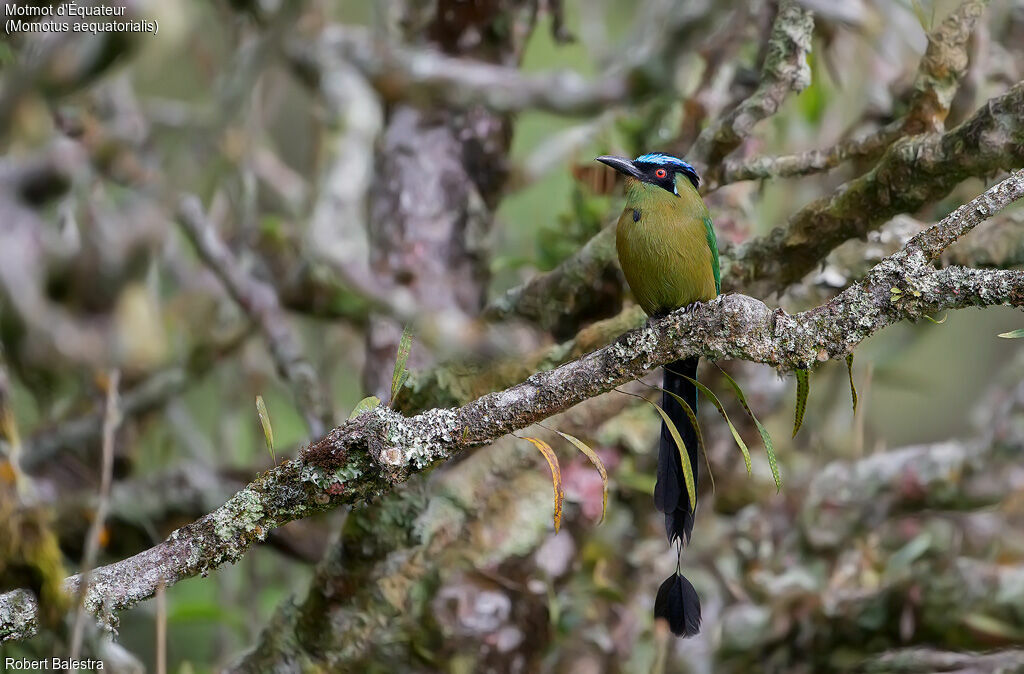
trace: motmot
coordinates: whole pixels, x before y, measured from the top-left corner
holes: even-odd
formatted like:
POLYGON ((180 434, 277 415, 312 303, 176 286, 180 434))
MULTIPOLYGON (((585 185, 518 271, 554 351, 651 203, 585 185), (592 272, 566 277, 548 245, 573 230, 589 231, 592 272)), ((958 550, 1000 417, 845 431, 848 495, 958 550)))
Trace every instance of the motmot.
MULTIPOLYGON (((625 175, 626 204, 616 226, 616 248, 622 271, 637 303, 651 317, 662 316, 681 307, 715 298, 721 291, 717 241, 708 209, 699 194, 700 179, 692 164, 664 153, 648 153, 631 160, 614 156, 601 156, 596 159, 625 175)), ((655 599, 654 615, 667 621, 672 632, 680 637, 698 634, 701 619, 699 596, 680 570, 682 546, 690 541, 695 515, 686 486, 680 454, 664 421, 660 433, 657 478, 654 496, 656 508, 664 514, 668 542, 677 544, 677 571, 662 583, 655 599)), ((662 405, 683 439, 696 484, 698 469, 697 435, 686 413, 670 392, 679 396, 696 412, 697 388, 687 377, 696 381, 699 357, 676 360, 664 367, 662 405)))

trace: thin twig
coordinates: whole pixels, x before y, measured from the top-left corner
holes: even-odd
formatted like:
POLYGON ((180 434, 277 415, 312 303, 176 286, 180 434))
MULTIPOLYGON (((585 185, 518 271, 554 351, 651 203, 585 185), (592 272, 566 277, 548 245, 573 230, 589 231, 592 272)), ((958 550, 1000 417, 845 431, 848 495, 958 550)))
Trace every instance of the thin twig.
POLYGON ((167 662, 166 649, 167 623, 166 590, 164 582, 161 580, 158 584, 156 592, 156 652, 155 656, 156 660, 156 670, 157 674, 166 674, 166 666, 167 662))
MULTIPOLYGON (((97 506, 86 539, 80 576, 83 580, 76 597, 77 607, 72 636, 70 655, 72 661, 77 660, 80 653, 84 632, 86 609, 86 590, 91 572, 95 565, 107 513, 109 509, 113 469, 114 437, 122 418, 119 406, 118 393, 120 374, 118 370, 113 370, 108 375, 106 385, 106 400, 103 425, 101 481, 97 506)), ((95 606, 89 610, 96 611, 95 606)))
POLYGON ((230 295, 257 325, 262 333, 278 371, 291 386, 295 400, 306 421, 312 436, 319 437, 325 431, 325 424, 331 421, 330 405, 313 368, 303 354, 299 341, 283 312, 275 289, 245 272, 206 216, 198 197, 187 195, 181 199, 178 211, 179 222, 208 267, 222 282, 230 295))

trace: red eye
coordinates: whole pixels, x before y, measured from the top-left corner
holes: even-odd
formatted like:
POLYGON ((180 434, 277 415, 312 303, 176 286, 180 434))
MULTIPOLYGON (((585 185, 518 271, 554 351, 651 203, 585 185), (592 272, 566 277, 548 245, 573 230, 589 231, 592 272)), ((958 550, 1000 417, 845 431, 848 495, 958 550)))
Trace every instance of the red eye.
POLYGON ((662 179, 666 177, 667 176, 667 172, 664 168, 660 168, 655 171, 655 175, 658 179, 662 179))

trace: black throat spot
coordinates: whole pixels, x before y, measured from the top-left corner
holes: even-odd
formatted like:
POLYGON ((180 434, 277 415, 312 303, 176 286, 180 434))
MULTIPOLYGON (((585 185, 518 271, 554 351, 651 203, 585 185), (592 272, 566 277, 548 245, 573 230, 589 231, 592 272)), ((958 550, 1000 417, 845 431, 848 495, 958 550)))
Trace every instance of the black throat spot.
POLYGON ((634 222, 638 222, 640 220, 641 216, 641 211, 638 209, 634 208, 633 211, 633 220, 634 222))

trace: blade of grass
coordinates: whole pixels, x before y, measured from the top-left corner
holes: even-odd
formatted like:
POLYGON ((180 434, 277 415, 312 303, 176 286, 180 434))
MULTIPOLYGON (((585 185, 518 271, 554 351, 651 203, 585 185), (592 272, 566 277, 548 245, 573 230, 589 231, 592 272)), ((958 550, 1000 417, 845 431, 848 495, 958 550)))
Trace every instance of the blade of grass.
POLYGON ((746 397, 738 383, 726 372, 722 368, 716 364, 722 374, 733 389, 736 396, 745 411, 754 423, 760 435, 765 446, 773 476, 777 487, 777 491, 781 491, 782 485, 781 479, 774 451, 774 447, 770 435, 767 430, 754 414, 747 401, 746 397))
POLYGON ((406 367, 411 349, 412 339, 412 335, 411 326, 407 325, 404 329, 399 342, 393 373, 390 402, 389 404, 393 406, 397 398, 409 375, 406 367))
POLYGON ((261 395, 257 395, 256 400, 256 407, 258 415, 264 434, 265 441, 276 467, 277 465, 274 443, 273 431, 268 411, 265 404, 264 400, 261 395))
POLYGON ((802 426, 806 409, 806 405, 809 392, 809 371, 806 369, 797 369, 795 373, 797 380, 797 395, 796 400, 793 433, 794 439, 802 426))
POLYGON ((697 380, 684 375, 679 375, 695 385, 698 389, 716 408, 725 421, 731 433, 743 456, 748 476, 752 474, 752 464, 749 450, 746 444, 731 421, 723 405, 719 399, 708 387, 697 380))
POLYGON ((691 510, 695 510, 696 501, 695 486, 695 482, 692 468, 685 445, 679 433, 677 428, 665 410, 655 403, 639 395, 622 391, 618 392, 641 399, 654 407, 667 427, 680 455, 684 476, 684 480, 688 492, 691 510))
POLYGON ((711 481, 712 491, 715 492, 715 485, 710 462, 695 412, 683 398, 672 392, 660 387, 654 387, 668 394, 678 402, 689 419, 696 435, 698 446, 701 450, 705 458, 708 469, 708 474, 711 481))

